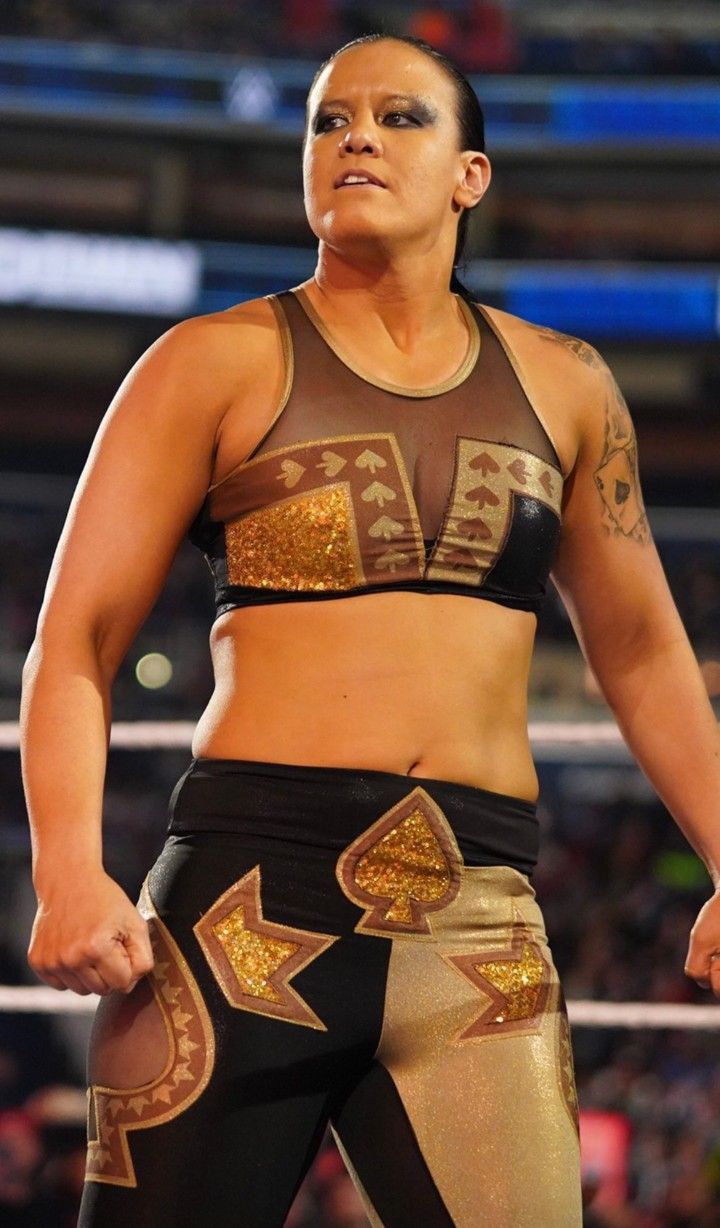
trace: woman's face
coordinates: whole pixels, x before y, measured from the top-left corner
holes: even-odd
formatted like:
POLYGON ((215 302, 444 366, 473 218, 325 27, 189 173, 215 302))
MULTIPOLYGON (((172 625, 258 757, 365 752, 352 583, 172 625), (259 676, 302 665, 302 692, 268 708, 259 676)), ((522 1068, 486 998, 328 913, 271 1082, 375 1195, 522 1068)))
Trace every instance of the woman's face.
POLYGON ((316 236, 335 249, 397 251, 404 247, 427 252, 439 243, 446 245, 450 261, 454 252, 459 206, 469 203, 463 193, 464 174, 469 155, 460 152, 454 83, 429 56, 406 44, 390 39, 354 47, 340 54, 322 71, 309 96, 308 127, 303 156, 304 196, 309 223, 316 236), (376 182, 345 182, 352 173, 371 175, 376 182))

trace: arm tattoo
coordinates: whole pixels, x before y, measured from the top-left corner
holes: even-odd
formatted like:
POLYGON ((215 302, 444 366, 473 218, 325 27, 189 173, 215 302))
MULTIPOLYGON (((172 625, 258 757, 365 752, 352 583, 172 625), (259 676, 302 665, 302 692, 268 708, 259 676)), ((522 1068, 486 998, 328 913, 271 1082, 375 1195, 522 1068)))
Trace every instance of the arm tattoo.
POLYGON ((560 343, 573 353, 587 366, 598 369, 604 365, 603 359, 593 347, 583 340, 544 326, 531 325, 543 338, 560 343))
POLYGON ((595 471, 595 484, 602 501, 602 523, 607 533, 620 534, 644 545, 650 541, 650 530, 641 493, 638 469, 638 444, 627 404, 605 360, 587 341, 539 324, 532 324, 533 329, 547 340, 557 341, 589 367, 605 371, 608 381, 605 417, 605 444, 600 464, 595 471))
POLYGON ((606 532, 626 536, 645 545, 650 541, 650 533, 640 487, 637 460, 637 444, 634 428, 624 397, 610 371, 605 414, 605 434, 603 456, 593 476, 603 505, 602 522, 606 532))
POLYGON ((622 393, 603 358, 593 346, 583 340, 547 327, 533 324, 533 328, 545 339, 561 344, 589 368, 603 370, 608 380, 608 389, 605 412, 605 434, 603 454, 600 464, 594 472, 594 478, 602 503, 602 522, 606 532, 627 537, 646 545, 650 540, 650 532, 640 486, 637 459, 637 443, 634 429, 628 408, 622 393))

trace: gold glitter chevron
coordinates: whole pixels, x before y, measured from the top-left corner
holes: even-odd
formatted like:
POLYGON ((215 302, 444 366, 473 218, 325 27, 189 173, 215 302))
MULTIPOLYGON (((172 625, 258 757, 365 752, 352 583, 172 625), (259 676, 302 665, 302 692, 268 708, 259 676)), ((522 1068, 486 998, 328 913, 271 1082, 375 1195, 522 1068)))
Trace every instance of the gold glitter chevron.
POLYGON ((299 929, 266 920, 262 911, 260 866, 256 867, 227 889, 194 926, 194 932, 220 987, 231 1006, 325 1031, 325 1024, 288 982, 336 941, 337 937, 299 929))
POLYGON ((458 437, 453 486, 446 516, 426 569, 426 578, 482 585, 503 547, 510 529, 514 496, 524 496, 537 500, 560 516, 563 482, 561 473, 556 467, 533 454, 510 445, 458 437))
POLYGON ((85 1180, 137 1187, 128 1136, 129 1131, 159 1126, 186 1110, 201 1095, 211 1076, 215 1059, 215 1038, 210 1017, 197 984, 182 953, 156 912, 146 878, 142 886, 137 908, 147 921, 155 962, 147 976, 165 1025, 168 1042, 168 1057, 161 1073, 141 1086, 121 1089, 91 1083, 88 1089, 88 1139, 85 1180))
POLYGON ((532 1033, 538 1030, 542 1014, 546 1011, 552 982, 551 967, 524 921, 512 923, 510 945, 504 948, 481 952, 443 955, 443 959, 470 982, 488 1001, 480 1015, 457 1035, 456 1041, 532 1033))
POLYGON ((338 860, 336 874, 341 887, 348 898, 366 911, 354 929, 358 932, 394 937, 399 934, 432 936, 427 914, 446 907, 458 893, 463 860, 452 830, 439 806, 422 787, 416 787, 349 845, 338 860))

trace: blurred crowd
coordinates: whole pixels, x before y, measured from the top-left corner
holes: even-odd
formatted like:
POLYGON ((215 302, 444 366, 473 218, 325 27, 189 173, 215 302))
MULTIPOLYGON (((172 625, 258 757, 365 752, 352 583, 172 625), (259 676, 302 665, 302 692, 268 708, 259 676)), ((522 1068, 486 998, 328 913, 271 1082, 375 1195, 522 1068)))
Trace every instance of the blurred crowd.
MULTIPOLYGON (((707 873, 640 774, 617 766, 565 765, 552 780, 542 781, 546 824, 535 884, 566 998, 677 1003, 712 1002, 712 996, 684 974, 690 927, 711 890, 707 873)), ((720 1038, 718 1032, 653 1030, 627 1032, 622 1029, 575 1027, 572 1033, 580 1109, 620 1113, 629 1123, 631 1139, 627 1198, 616 1206, 592 1208, 592 1173, 585 1172, 588 1228, 709 1228, 720 1223, 720 1038)))
POLYGON ((668 5, 563 3, 553 5, 537 0, 522 4, 517 0, 438 0, 428 3, 392 0, 271 0, 259 6, 240 0, 126 0, 121 6, 106 0, 5 0, 0 18, 0 33, 33 37, 269 57, 322 57, 350 38, 375 30, 419 35, 453 56, 465 71, 498 73, 631 74, 710 75, 720 67, 720 36, 716 21, 702 22, 709 9, 699 0, 679 10, 668 5))

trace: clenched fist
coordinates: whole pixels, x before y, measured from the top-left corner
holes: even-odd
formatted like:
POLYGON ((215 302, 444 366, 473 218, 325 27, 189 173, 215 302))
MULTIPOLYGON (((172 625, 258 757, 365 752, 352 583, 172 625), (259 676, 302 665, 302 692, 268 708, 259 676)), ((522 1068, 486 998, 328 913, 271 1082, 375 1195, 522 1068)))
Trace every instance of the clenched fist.
POLYGON ((685 969, 686 974, 694 979, 704 988, 710 988, 716 997, 720 999, 720 888, 710 899, 703 905, 691 930, 685 969))
POLYGON ((115 988, 129 994, 139 979, 151 971, 154 961, 147 923, 121 887, 100 868, 77 882, 58 882, 38 892, 38 907, 32 930, 28 953, 28 963, 46 983, 60 990, 71 989, 82 995, 93 993, 105 995, 115 988))

